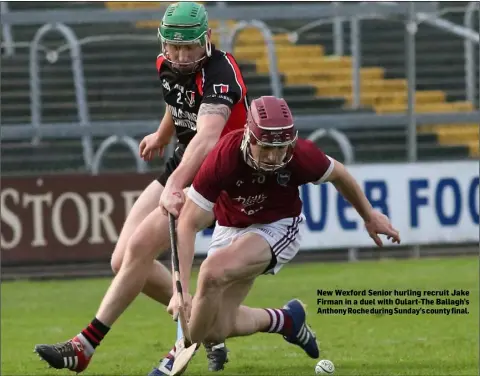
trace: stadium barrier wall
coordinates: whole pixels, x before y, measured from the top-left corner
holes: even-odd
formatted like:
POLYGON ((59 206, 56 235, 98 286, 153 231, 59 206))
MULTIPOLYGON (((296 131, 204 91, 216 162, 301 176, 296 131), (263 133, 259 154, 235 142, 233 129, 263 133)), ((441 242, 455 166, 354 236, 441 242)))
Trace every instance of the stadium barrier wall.
MULTIPOLYGON (((108 174, 99 176, 79 175, 48 176, 36 178, 3 178, 1 193, 1 244, 3 265, 23 265, 27 264, 101 261, 109 259, 124 219, 137 197, 156 175, 150 174, 108 174)), ((404 164, 384 164, 352 165, 349 169, 359 182, 373 206, 389 216, 402 237, 402 245, 479 243, 479 169, 477 161, 460 161, 404 164)), ((335 190, 331 184, 323 184, 319 186, 307 185, 300 188, 308 230, 304 237, 302 251, 355 247, 371 247, 373 243, 365 231, 361 220, 354 210, 335 190)), ((197 236, 196 254, 206 254, 211 234, 206 231, 197 236)))

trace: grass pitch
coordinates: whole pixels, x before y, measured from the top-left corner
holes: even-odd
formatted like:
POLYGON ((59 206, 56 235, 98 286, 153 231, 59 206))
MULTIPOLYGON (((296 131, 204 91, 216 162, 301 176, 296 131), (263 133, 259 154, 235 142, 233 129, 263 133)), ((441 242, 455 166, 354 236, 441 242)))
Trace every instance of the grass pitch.
MULTIPOLYGON (((286 266, 276 277, 264 276, 259 279, 247 301, 249 305, 257 307, 280 307, 292 297, 298 297, 308 305, 309 322, 317 334, 321 349, 321 358, 333 361, 336 367, 336 375, 478 375, 479 309, 478 258, 465 258, 380 261, 376 262, 311 264, 286 266), (317 315, 317 289, 336 289, 407 289, 424 290, 461 289, 469 291, 469 314, 463 315, 317 315)), ((106 279, 35 282, 14 282, 2 284, 1 341, 1 375, 72 375, 69 371, 48 369, 32 351, 35 343, 52 343, 65 340, 76 334, 90 322, 110 281, 106 279)), ((162 307, 141 295, 116 324, 98 349, 85 375, 146 375, 173 343, 177 328, 162 307)), ((258 334, 254 336, 227 340, 230 361, 222 375, 314 375, 315 361, 309 358, 297 347, 286 343, 278 334, 258 334)), ((186 375, 209 375, 203 348, 192 361, 186 375)))

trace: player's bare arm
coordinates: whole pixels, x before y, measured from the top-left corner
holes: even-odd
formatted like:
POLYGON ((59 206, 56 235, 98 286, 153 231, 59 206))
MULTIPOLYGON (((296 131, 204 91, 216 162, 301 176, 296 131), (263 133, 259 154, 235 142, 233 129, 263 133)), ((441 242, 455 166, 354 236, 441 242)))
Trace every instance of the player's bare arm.
POLYGON ((178 237, 178 252, 180 269, 180 273, 182 281, 182 286, 186 293, 188 293, 190 281, 191 270, 194 254, 195 238, 196 234, 211 225, 214 220, 214 216, 213 211, 208 211, 202 208, 189 198, 188 197, 178 221, 177 231, 178 237))
POLYGON ((230 110, 227 105, 219 104, 208 104, 204 103, 200 107, 197 119, 197 133, 187 147, 184 155, 180 164, 171 177, 169 181, 175 182, 182 189, 190 184, 205 158, 216 144, 230 115, 230 110))
POLYGON ((346 200, 350 202, 366 223, 370 218, 373 208, 353 176, 348 171, 343 164, 332 158, 332 163, 334 163, 333 169, 326 181, 330 181, 346 200))
POLYGON ((385 215, 378 211, 373 209, 370 203, 361 188, 358 184, 355 179, 348 171, 342 163, 332 159, 334 166, 330 174, 325 180, 333 184, 338 191, 356 210, 363 219, 366 227, 369 234, 378 246, 382 246, 383 243, 377 234, 385 234, 389 240, 391 239, 393 243, 400 243, 399 232, 393 228, 388 219, 385 215))
POLYGON ((171 107, 167 104, 166 107, 164 115, 160 123, 156 133, 157 133, 159 139, 168 144, 173 136, 175 132, 175 129, 173 117, 171 111, 171 107))
POLYGON ((158 152, 158 156, 162 156, 164 151, 164 147, 168 145, 175 131, 174 122, 170 109, 171 108, 167 104, 164 115, 159 125, 157 131, 144 137, 139 146, 140 155, 143 159, 148 161, 154 158, 155 152, 158 152))
POLYGON ((184 154, 181 162, 177 168, 172 174, 168 180, 161 198, 160 203, 163 207, 165 212, 169 212, 177 217, 184 202, 184 196, 183 189, 191 183, 195 175, 208 154, 215 146, 221 134, 230 114, 230 110, 227 105, 219 104, 201 104, 197 118, 197 132, 187 147, 184 154))

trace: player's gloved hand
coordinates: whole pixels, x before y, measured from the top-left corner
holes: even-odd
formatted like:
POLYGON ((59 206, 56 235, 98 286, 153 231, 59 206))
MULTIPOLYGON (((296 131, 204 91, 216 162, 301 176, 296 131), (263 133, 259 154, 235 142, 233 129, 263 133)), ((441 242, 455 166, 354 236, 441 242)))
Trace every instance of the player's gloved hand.
POLYGON ((156 153, 157 153, 159 157, 163 157, 165 147, 168 143, 163 140, 158 132, 154 132, 144 137, 139 146, 139 151, 140 157, 146 161, 149 161, 153 159, 156 153))
MULTIPOLYGON (((178 294, 175 292, 171 299, 167 308, 167 312, 172 315, 173 320, 176 321, 178 320, 178 316, 180 307, 180 300, 179 302, 178 294)), ((187 321, 189 320, 191 312, 192 304, 192 296, 188 293, 183 292, 183 297, 183 309, 185 313, 185 317, 187 321)))
POLYGON ((167 215, 170 213, 175 217, 178 218, 180 211, 182 207, 185 202, 185 195, 183 190, 175 187, 175 185, 167 183, 162 193, 160 198, 159 205, 161 207, 164 214, 167 215))
POLYGON ((370 218, 365 222, 365 226, 370 236, 379 247, 383 246, 383 242, 378 235, 382 234, 387 236, 387 239, 392 241, 392 243, 396 243, 400 244, 400 238, 398 230, 393 228, 388 217, 382 213, 376 210, 372 210, 370 214, 370 218))

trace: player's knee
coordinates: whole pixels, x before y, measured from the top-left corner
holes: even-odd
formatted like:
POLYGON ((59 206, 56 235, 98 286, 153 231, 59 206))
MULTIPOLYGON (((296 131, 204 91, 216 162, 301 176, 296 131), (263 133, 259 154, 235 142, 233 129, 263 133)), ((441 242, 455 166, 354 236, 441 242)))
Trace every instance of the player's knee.
POLYGON ((123 259, 125 252, 125 243, 123 242, 118 242, 112 254, 110 262, 111 268, 114 274, 116 274, 119 272, 122 265, 123 259))
POLYGON ((212 258, 211 259, 207 258, 202 265, 200 269, 199 276, 199 286, 203 291, 208 290, 216 290, 220 289, 225 286, 228 281, 227 280, 224 268, 212 258))
POLYGON ((152 239, 155 235, 145 236, 145 233, 142 231, 135 231, 128 241, 124 257, 122 261, 127 263, 145 261, 152 261, 154 256, 151 256, 152 250, 153 250, 152 239))
POLYGON ((120 270, 122 263, 122 259, 119 257, 115 256, 115 254, 113 254, 110 262, 111 268, 114 274, 117 274, 120 270))

